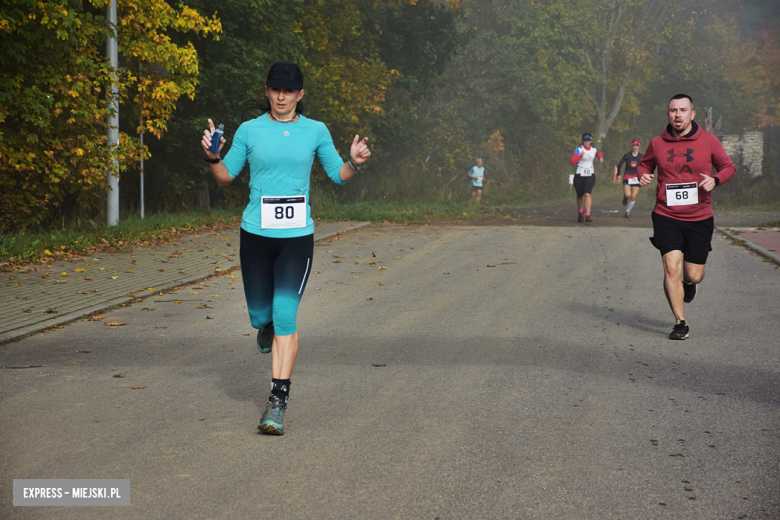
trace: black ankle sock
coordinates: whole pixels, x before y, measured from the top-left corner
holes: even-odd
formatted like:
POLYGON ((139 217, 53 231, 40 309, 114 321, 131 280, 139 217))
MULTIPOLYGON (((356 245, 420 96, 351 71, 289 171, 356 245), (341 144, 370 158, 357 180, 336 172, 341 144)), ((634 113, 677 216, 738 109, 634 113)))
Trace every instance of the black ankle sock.
POLYGON ((288 398, 291 383, 291 379, 278 379, 272 378, 272 386, 271 395, 275 397, 284 403, 286 403, 288 398))

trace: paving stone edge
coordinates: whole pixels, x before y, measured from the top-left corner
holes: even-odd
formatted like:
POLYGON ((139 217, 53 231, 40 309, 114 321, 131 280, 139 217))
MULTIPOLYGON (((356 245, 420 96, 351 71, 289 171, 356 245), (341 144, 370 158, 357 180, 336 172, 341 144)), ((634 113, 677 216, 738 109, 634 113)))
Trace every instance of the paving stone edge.
POLYGON ((780 265, 780 255, 774 252, 768 250, 750 241, 743 238, 739 235, 730 232, 723 228, 716 226, 716 229, 725 236, 735 241, 741 242, 743 246, 748 248, 765 257, 772 260, 775 264, 780 265))
MULTIPOLYGON (((159 291, 164 291, 190 283, 197 282, 218 275, 223 275, 231 272, 232 269, 216 273, 212 271, 185 277, 169 283, 158 286, 154 292, 143 293, 132 296, 126 296, 113 299, 70 313, 53 318, 48 324, 39 323, 8 331, 0 334, 0 344, 39 331, 50 329, 52 325, 66 323, 86 316, 100 310, 132 301, 158 295, 159 291)), ((352 229, 337 231, 317 237, 315 237, 314 243, 366 226, 371 222, 359 222, 354 225, 352 229)))

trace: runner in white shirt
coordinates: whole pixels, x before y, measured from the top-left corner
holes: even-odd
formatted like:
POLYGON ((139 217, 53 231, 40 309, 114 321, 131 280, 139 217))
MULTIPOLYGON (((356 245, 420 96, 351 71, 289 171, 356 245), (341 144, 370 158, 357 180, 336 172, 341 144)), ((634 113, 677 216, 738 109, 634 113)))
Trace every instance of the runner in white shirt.
POLYGON ((594 159, 598 158, 601 163, 603 163, 603 156, 598 150, 591 146, 592 142, 592 138, 591 134, 587 133, 582 136, 583 142, 581 146, 575 149, 570 161, 570 165, 575 166, 575 171, 573 184, 577 194, 578 216, 578 222, 592 222, 591 216, 592 200, 591 193, 595 183, 594 159))

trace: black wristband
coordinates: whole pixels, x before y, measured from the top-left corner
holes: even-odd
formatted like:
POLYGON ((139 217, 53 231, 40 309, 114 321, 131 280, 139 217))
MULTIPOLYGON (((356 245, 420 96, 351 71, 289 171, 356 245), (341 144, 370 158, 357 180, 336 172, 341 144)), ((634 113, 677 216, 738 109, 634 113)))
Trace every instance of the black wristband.
POLYGON ((221 161, 221 157, 217 157, 216 159, 211 159, 205 156, 204 161, 209 163, 212 164, 216 164, 220 162, 221 161))
POLYGON ((713 176, 713 178, 715 182, 715 186, 719 186, 720 181, 718 177, 717 176, 713 176))

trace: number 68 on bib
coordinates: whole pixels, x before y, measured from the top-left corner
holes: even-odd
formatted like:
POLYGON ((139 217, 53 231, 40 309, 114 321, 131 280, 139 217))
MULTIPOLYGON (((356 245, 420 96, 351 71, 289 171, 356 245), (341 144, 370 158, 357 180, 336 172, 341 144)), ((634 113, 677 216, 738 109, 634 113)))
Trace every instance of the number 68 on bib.
POLYGON ((692 183, 666 184, 666 202, 667 206, 681 206, 697 204, 698 202, 698 184, 694 182, 692 183))

